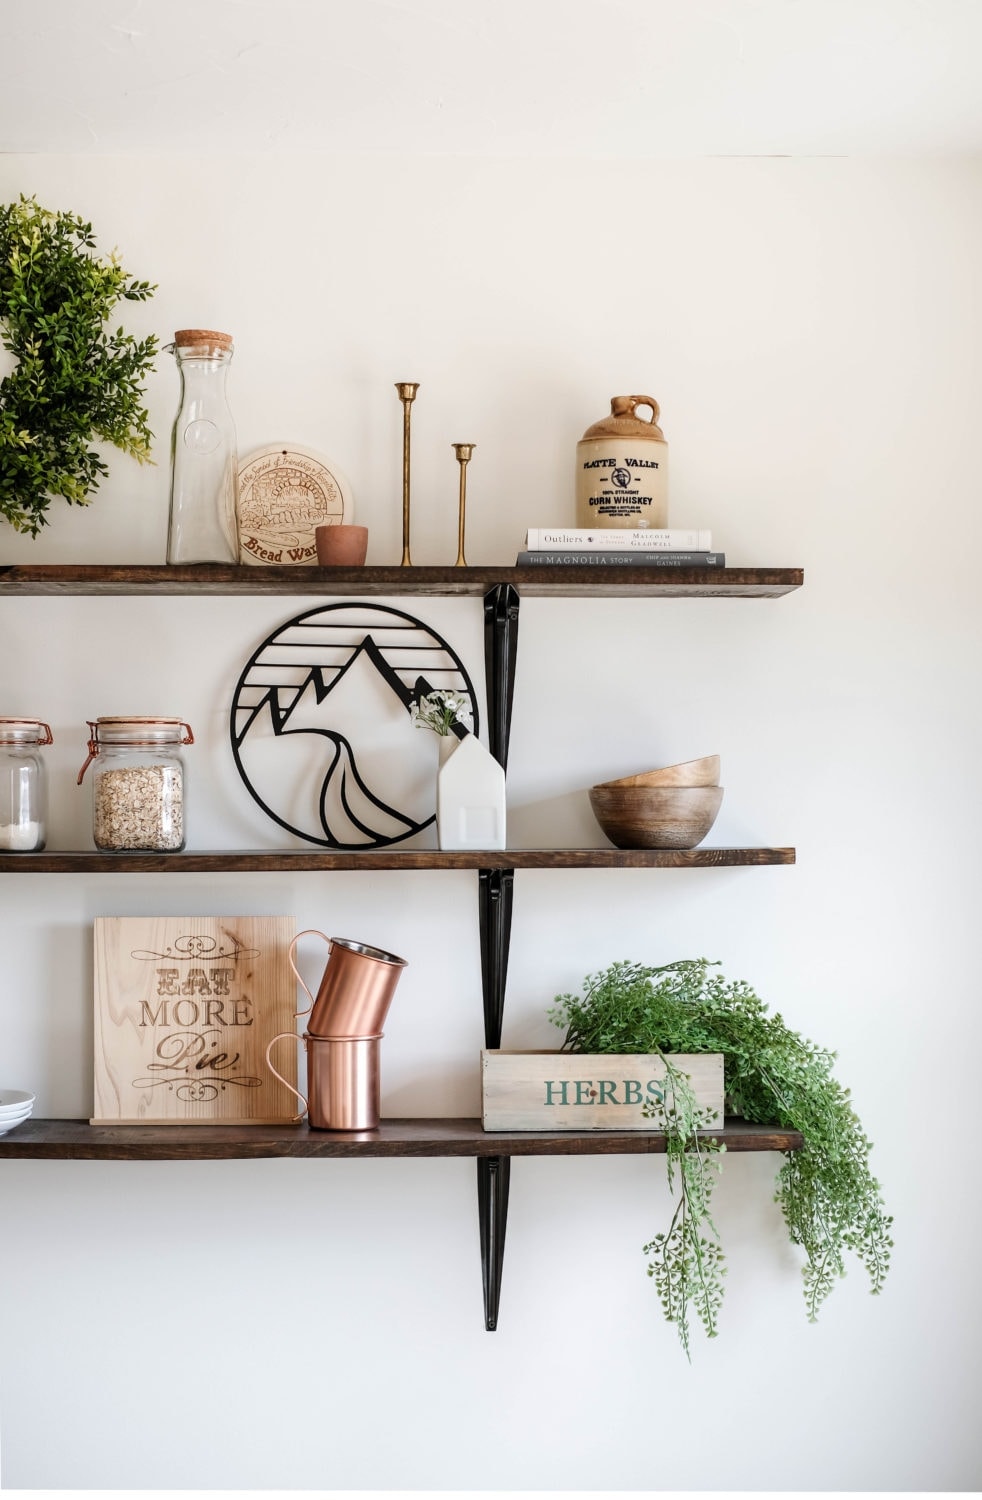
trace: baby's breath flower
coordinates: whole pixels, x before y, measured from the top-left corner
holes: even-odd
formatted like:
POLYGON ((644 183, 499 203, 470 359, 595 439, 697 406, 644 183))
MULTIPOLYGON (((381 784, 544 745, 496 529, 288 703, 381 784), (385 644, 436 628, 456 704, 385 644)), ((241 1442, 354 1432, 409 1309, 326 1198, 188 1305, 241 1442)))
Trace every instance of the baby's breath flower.
POLYGON ((449 690, 436 690, 413 701, 410 706, 412 722, 417 727, 427 727, 443 737, 451 734, 453 723, 458 722, 472 730, 472 717, 468 700, 460 694, 449 690))

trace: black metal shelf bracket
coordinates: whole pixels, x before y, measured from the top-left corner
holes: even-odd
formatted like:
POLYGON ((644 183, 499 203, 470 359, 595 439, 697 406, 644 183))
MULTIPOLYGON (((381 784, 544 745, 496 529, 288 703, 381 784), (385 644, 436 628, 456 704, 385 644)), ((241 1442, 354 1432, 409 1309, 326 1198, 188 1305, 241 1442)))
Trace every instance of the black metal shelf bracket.
POLYGON ((479 1220, 485 1316, 486 1331, 496 1331, 504 1253, 511 1161, 510 1156, 503 1155, 477 1159, 478 1175, 479 1220))
POLYGON ((485 1047, 500 1048, 501 1041, 513 905, 514 870, 495 868, 479 870, 479 921, 484 1011, 485 1047))
POLYGON ((485 635, 485 659, 487 688, 489 749, 502 766, 506 770, 512 711, 517 651, 520 596, 511 584, 497 584, 484 597, 485 635))
MULTIPOLYGON (((512 584, 496 584, 484 597, 485 641, 489 749, 505 770, 507 766, 517 654, 520 597, 512 584)), ((500 1048, 512 918, 514 871, 497 868, 479 870, 479 912, 485 1043, 488 1048, 500 1048)), ((507 1155, 477 1159, 480 1240, 486 1330, 494 1331, 497 1326, 506 1229, 511 1160, 507 1155)))
MULTIPOLYGON (((497 868, 479 870, 479 913, 485 1032, 485 1046, 499 1048, 501 1040, 512 912, 514 871, 497 868)), ((477 1160, 485 1328, 489 1331, 496 1330, 504 1253, 511 1160, 507 1155, 477 1160)))

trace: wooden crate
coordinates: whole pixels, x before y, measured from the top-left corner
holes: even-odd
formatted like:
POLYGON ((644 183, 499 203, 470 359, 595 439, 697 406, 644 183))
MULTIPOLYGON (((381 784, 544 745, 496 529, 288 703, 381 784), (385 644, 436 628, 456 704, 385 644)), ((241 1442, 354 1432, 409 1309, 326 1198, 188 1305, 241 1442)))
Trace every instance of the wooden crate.
MULTIPOLYGON (((196 918, 100 917, 94 923, 94 1109, 91 1124, 254 1124, 293 1121, 300 1104, 272 1075, 265 1061, 266 1045, 276 1033, 296 1031, 296 982, 288 963, 288 948, 297 927, 290 916, 196 918)), ((298 1047, 284 1040, 273 1057, 284 1078, 295 1084, 298 1047)))
MULTIPOLYGON (((664 1098, 666 1068, 659 1055, 582 1054, 553 1051, 512 1051, 488 1049, 482 1051, 483 1126, 487 1131, 504 1130, 622 1130, 657 1131, 662 1128, 657 1114, 650 1118, 642 1112, 646 1100, 658 1107, 664 1098)), ((723 1121, 723 1054, 671 1054, 671 1064, 688 1076, 699 1104, 712 1110, 720 1126, 723 1121)))

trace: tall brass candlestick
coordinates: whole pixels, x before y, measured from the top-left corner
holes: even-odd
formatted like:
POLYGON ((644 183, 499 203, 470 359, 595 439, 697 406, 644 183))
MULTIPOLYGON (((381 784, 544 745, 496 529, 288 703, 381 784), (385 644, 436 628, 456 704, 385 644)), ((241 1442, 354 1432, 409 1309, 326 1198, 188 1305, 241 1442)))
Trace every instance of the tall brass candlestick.
POLYGON ((403 479, 402 512, 403 550, 401 566, 411 566, 410 547, 410 409, 419 387, 419 383, 403 382, 395 385, 403 406, 403 479))
POLYGON ((466 466, 470 459, 476 445, 467 443, 453 443, 453 447, 460 467, 459 488, 458 543, 458 555, 454 566, 466 566, 464 551, 466 499, 466 466))

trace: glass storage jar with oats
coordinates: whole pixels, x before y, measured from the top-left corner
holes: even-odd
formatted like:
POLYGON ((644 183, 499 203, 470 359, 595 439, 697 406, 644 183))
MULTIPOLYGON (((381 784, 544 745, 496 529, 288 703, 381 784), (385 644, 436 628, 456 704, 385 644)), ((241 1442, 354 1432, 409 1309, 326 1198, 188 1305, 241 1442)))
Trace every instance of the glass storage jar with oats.
POLYGON ((0 721, 0 850, 29 852, 43 849, 46 835, 46 774, 40 747, 52 744, 52 734, 48 724, 35 719, 3 717, 0 721))
POLYGON ((93 839, 98 850, 109 851, 180 851, 185 845, 185 779, 181 747, 194 742, 190 726, 177 718, 108 716, 89 722, 88 757, 77 777, 80 785, 89 765, 93 764, 93 839))

